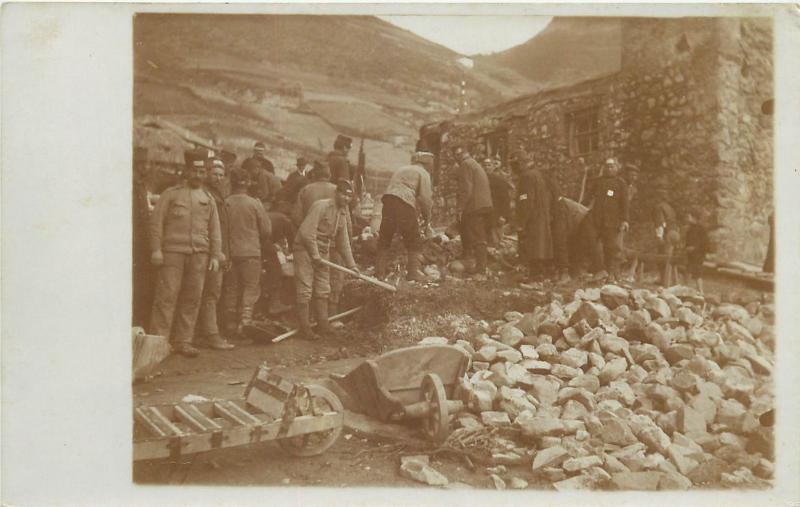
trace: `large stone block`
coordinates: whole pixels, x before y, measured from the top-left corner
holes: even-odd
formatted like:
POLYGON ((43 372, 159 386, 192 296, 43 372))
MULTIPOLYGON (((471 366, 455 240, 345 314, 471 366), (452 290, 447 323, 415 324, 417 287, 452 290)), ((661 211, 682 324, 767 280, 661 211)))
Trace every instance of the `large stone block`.
POLYGON ((652 471, 646 471, 644 472, 628 472, 616 473, 611 475, 611 482, 616 490, 652 491, 657 490, 663 474, 662 472, 652 471))
POLYGON ((629 294, 627 290, 618 286, 609 284, 604 286, 600 289, 601 302, 607 307, 612 310, 622 305, 627 305, 629 298, 629 294))
POLYGON ((593 467, 603 465, 603 460, 601 457, 594 455, 572 458, 571 458, 564 461, 562 467, 565 471, 570 473, 579 471, 593 467))
POLYGON ((598 375, 601 385, 606 385, 620 377, 626 370, 628 365, 626 359, 618 357, 607 362, 598 375))
POLYGON ((618 418, 612 418, 602 422, 602 430, 599 437, 606 443, 622 446, 626 446, 634 444, 638 441, 627 422, 618 418))
POLYGON ((516 327, 512 325, 506 325, 501 328, 500 333, 500 341, 505 344, 511 347, 516 347, 523 341, 524 335, 522 331, 516 327))
POLYGON ((600 322, 611 322, 611 315, 609 310, 605 306, 595 303, 584 301, 572 315, 569 321, 569 325, 572 326, 585 319, 587 323, 590 327, 597 327, 600 322))
POLYGON ((600 383, 599 378, 595 375, 588 374, 584 374, 573 378, 566 384, 570 387, 582 388, 592 393, 596 393, 596 392, 600 387, 600 383))
POLYGON ((529 438, 540 438, 546 436, 559 436, 568 432, 561 420, 557 418, 534 417, 521 421, 519 419, 514 423, 519 423, 522 435, 529 438))
POLYGON ((707 431, 706 420, 703 414, 688 406, 682 406, 677 412, 677 422, 678 430, 685 435, 690 438, 702 437, 707 431))

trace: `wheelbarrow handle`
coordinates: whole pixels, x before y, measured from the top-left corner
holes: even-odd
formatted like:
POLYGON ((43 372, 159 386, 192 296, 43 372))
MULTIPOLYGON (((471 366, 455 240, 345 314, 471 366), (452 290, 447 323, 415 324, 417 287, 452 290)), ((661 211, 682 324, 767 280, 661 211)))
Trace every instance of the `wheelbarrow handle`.
POLYGON ((323 258, 320 262, 330 267, 351 275, 367 282, 371 284, 396 293, 396 287, 387 283, 367 275, 362 274, 339 265, 323 258))

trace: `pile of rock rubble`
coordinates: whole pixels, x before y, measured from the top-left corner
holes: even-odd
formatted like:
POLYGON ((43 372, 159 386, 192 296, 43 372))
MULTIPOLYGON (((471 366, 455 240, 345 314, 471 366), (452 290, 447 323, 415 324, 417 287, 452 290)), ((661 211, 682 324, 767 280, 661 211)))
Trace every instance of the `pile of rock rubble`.
MULTIPOLYGON (((503 321, 481 324, 481 331, 469 339, 455 342, 473 357, 465 383, 474 409, 458 415, 453 437, 494 427, 508 428, 516 436, 495 439, 491 452, 495 465, 529 465, 535 477, 551 482, 556 489, 629 489, 646 490, 683 489, 703 485, 752 488, 767 486, 773 474, 773 433, 768 420, 773 411, 774 305, 755 302, 744 307, 732 304, 709 305, 700 294, 682 285, 656 292, 608 285, 599 288, 579 289, 569 303, 556 300, 529 313, 508 312, 503 321)), ((494 473, 495 484, 504 480, 494 473)))

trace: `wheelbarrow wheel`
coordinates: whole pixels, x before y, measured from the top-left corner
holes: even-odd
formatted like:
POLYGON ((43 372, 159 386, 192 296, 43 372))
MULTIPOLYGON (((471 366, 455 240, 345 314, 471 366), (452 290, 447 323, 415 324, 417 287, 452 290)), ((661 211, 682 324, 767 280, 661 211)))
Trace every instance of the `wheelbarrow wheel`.
MULTIPOLYGON (((278 443, 283 450, 294 456, 303 457, 315 456, 324 452, 336 442, 342 431, 342 425, 338 427, 326 430, 294 436, 289 438, 279 439, 278 443)), ((317 385, 308 385, 308 390, 312 407, 308 407, 307 413, 322 414, 328 412, 344 413, 344 408, 338 397, 328 389, 317 385)))
POLYGON ((442 382, 439 376, 433 373, 429 373, 423 378, 421 386, 422 401, 428 402, 430 409, 427 416, 422 420, 423 432, 427 438, 436 444, 440 444, 445 441, 449 433, 449 418, 446 391, 442 382))

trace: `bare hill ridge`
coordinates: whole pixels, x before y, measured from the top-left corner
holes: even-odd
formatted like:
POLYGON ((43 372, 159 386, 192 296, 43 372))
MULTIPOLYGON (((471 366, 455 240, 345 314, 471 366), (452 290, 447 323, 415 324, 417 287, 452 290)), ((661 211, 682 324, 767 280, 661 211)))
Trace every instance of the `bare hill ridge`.
POLYGON ((617 71, 620 67, 621 49, 621 24, 619 18, 562 17, 554 18, 546 28, 526 42, 507 50, 489 55, 474 57, 478 68, 486 64, 508 68, 530 79, 540 88, 551 88, 571 84, 617 71))
POLYGON ((389 170, 407 161, 419 126, 425 122, 452 116, 460 99, 461 80, 468 81, 467 96, 473 109, 495 104, 537 89, 527 78, 489 62, 471 71, 458 64, 459 54, 374 17, 366 16, 139 14, 134 21, 134 115, 140 123, 156 117, 245 155, 255 138, 267 141, 278 168, 291 168, 293 153, 322 154, 328 150, 338 132, 367 138, 368 164, 373 170, 389 170))

